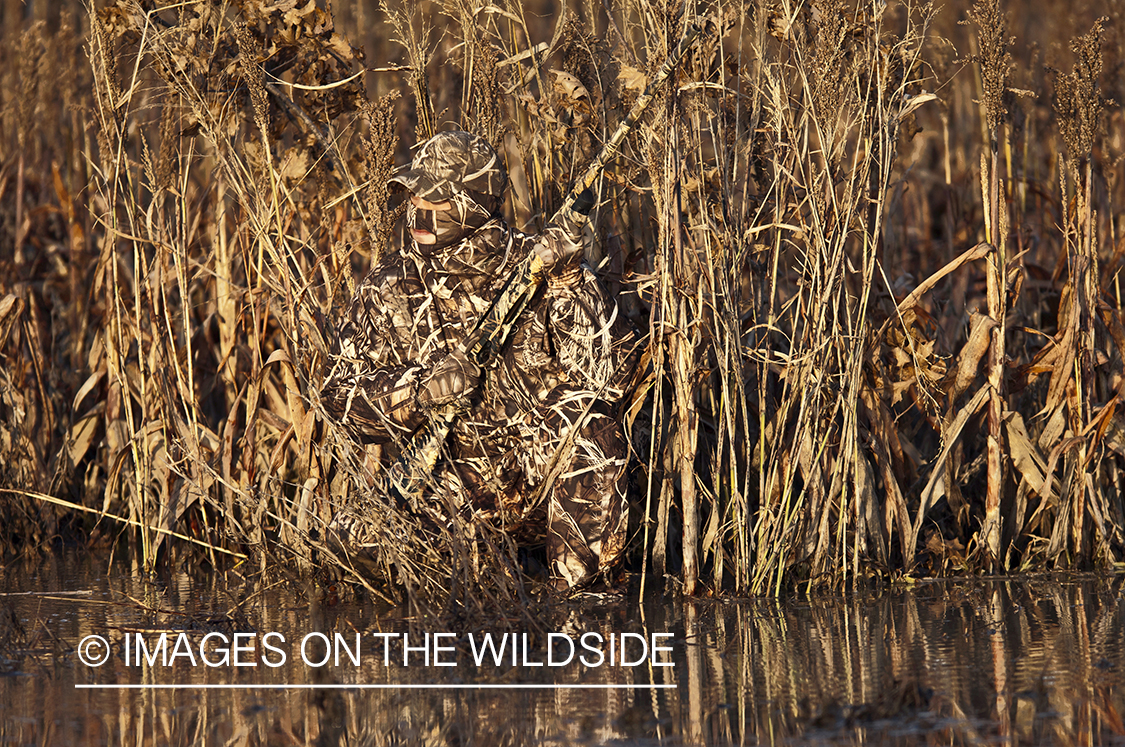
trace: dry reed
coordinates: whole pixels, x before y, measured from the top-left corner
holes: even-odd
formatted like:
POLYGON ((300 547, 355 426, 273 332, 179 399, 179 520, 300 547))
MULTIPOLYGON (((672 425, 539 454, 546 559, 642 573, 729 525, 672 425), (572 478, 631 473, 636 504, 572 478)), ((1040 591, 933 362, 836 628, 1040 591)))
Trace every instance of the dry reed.
MULTIPOLYGON (((378 498, 377 458, 340 435, 316 398, 335 318, 361 275, 396 241, 397 204, 383 185, 412 142, 453 125, 480 131, 503 152, 513 178, 508 217, 519 227, 539 227, 691 22, 708 30, 598 186, 596 264, 647 341, 647 376, 624 407, 636 450, 633 566, 648 579, 678 578, 687 593, 776 594, 787 588, 836 587, 915 574, 1050 567, 1119 567, 1125 545, 1120 404, 1125 331, 1120 314, 1122 114, 1106 104, 1121 82, 1101 19, 1073 43, 1073 72, 1052 74, 1053 98, 997 1, 966 8, 840 2, 583 5, 543 21, 522 3, 388 4, 365 58, 324 8, 288 3, 144 3, 120 0, 96 11, 80 6, 48 23, 6 26, 0 220, 0 446, 4 548, 40 548, 60 534, 103 531, 45 494, 128 521, 146 564, 169 552, 170 531, 196 538, 212 563, 219 547, 304 568, 342 568, 373 592, 476 609, 527 598, 516 546, 498 527, 415 517, 378 498), (323 541, 325 524, 344 505, 378 516, 383 537, 366 561, 334 555, 323 541), (946 43, 974 52, 952 63, 946 43), (82 47, 87 64, 60 70, 82 47)), ((333 4, 338 15, 372 18, 359 1, 333 4)))

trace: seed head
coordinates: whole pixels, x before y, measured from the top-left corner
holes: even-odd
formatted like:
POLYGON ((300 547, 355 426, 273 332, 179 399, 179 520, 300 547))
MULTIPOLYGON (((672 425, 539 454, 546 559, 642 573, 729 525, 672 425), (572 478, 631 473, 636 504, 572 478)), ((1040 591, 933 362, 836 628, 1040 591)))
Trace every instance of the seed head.
POLYGON ((1092 152, 1094 136, 1101 123, 1101 115, 1107 101, 1098 90, 1098 80, 1102 71, 1101 48, 1101 36, 1107 17, 1097 19, 1088 33, 1072 41, 1070 46, 1076 55, 1075 65, 1069 74, 1056 72, 1055 96, 1054 107, 1058 117, 1060 131, 1071 157, 1078 158, 1086 156, 1092 152))
POLYGON ((980 65, 987 122, 990 130, 994 135, 1008 116, 1009 84, 1014 64, 1008 48, 1014 41, 1014 37, 1007 37, 1005 18, 999 7, 999 0, 978 0, 968 14, 969 18, 977 28, 979 53, 969 58, 980 65))

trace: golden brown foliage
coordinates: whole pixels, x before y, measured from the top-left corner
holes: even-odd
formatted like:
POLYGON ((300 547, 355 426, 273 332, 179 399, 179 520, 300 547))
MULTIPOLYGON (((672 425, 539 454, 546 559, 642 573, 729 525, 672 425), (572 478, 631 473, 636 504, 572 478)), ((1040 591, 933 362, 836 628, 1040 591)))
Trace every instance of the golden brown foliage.
MULTIPOLYGON (((520 228, 542 224, 692 21, 708 29, 598 185, 596 264, 648 340, 646 377, 625 409, 637 452, 635 565, 647 578, 676 573, 690 592, 776 593, 795 584, 841 585, 911 573, 1120 563, 1125 544, 1120 403, 1125 339, 1118 276, 1125 253, 1120 227, 1122 116, 1107 103, 1119 50, 1099 40, 1114 27, 1083 18, 1073 72, 1055 76, 1056 116, 1046 98, 1010 102, 1011 79, 1037 81, 1036 57, 994 1, 967 8, 833 2, 704 3, 693 20, 676 4, 587 5, 554 17, 521 2, 389 5, 366 51, 317 3, 244 1, 233 4, 119 1, 11 30, 5 46, 0 184, 0 506, 6 545, 33 548, 64 532, 116 532, 34 496, 49 494, 146 527, 134 531, 147 562, 188 548, 166 532, 295 568, 352 567, 321 542, 337 507, 361 502, 380 523, 383 540, 351 577, 382 594, 452 595, 468 607, 521 599, 524 586, 512 540, 471 517, 421 518, 369 494, 369 469, 379 461, 338 433, 315 396, 336 316, 358 278, 394 244, 401 197, 387 193, 386 177, 428 133, 459 126, 478 130, 501 150, 513 179, 507 215, 520 228), (948 46, 978 51, 959 69, 948 46), (59 69, 83 46, 87 64, 59 69)), ((372 19, 369 6, 361 1, 332 3, 337 16, 372 19)))

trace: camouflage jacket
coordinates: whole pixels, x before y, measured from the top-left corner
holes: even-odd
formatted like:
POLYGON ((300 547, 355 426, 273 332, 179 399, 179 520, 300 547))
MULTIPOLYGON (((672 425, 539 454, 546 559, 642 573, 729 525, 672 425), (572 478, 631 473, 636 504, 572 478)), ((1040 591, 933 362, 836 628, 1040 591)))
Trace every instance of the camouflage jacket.
MULTIPOLYGON (((387 256, 358 289, 336 341, 322 393, 324 406, 356 440, 384 444, 383 463, 399 454, 398 444, 425 421, 426 415, 417 405, 417 388, 429 369, 457 347, 462 338, 471 332, 516 266, 536 242, 575 241, 576 228, 551 227, 539 235, 523 234, 496 218, 469 237, 430 256, 414 247, 387 256)), ((484 370, 473 408, 458 419, 447 443, 457 462, 478 462, 470 483, 499 481, 508 487, 518 478, 500 473, 529 469, 512 455, 534 430, 526 426, 543 418, 544 404, 570 392, 611 404, 619 400, 633 376, 636 336, 592 270, 584 264, 571 269, 565 278, 551 278, 539 288, 514 325, 506 345, 484 370), (481 460, 493 466, 481 470, 481 460)))

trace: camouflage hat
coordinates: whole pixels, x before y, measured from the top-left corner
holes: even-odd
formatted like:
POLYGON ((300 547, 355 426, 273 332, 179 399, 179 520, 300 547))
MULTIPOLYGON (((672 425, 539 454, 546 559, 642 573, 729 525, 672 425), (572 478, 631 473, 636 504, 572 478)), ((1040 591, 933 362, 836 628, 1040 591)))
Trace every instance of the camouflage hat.
POLYGON ((441 202, 451 199, 457 192, 468 192, 476 198, 489 198, 502 199, 507 183, 506 171, 497 153, 482 137, 462 131, 455 131, 437 134, 418 149, 409 167, 404 167, 389 180, 400 184, 419 197, 432 202, 441 202))

